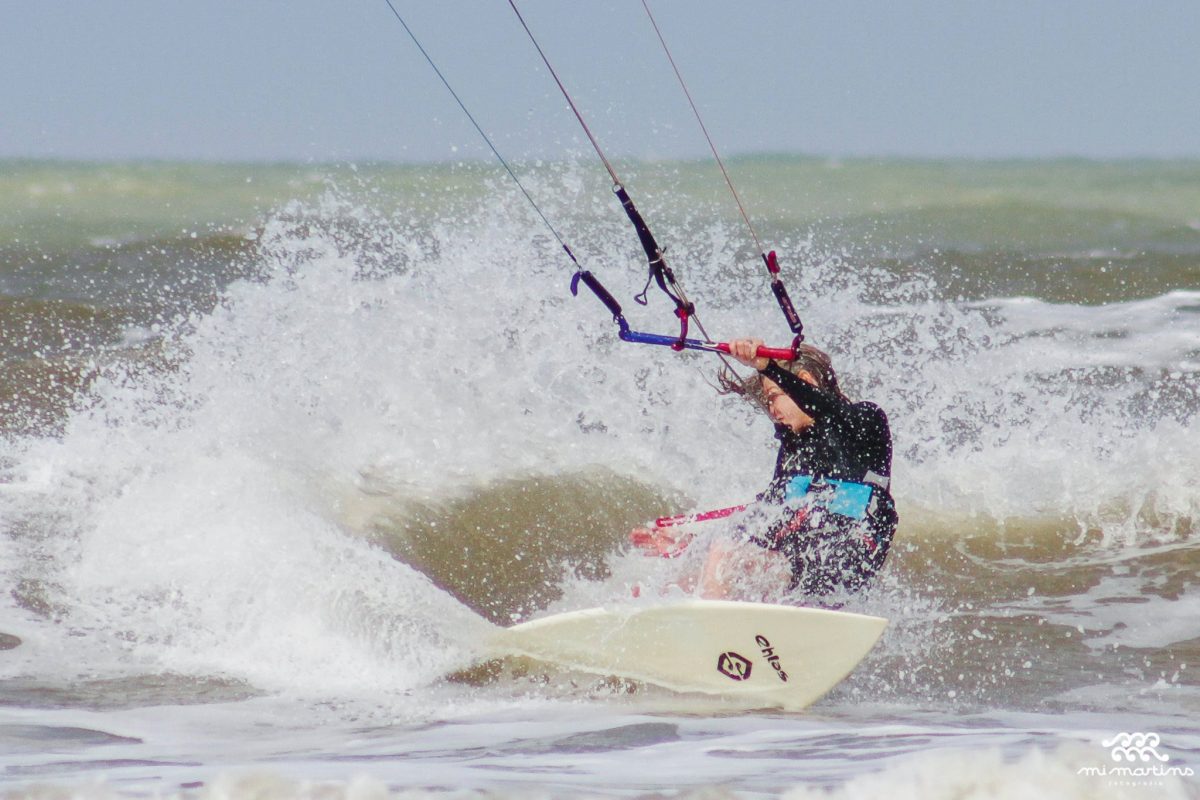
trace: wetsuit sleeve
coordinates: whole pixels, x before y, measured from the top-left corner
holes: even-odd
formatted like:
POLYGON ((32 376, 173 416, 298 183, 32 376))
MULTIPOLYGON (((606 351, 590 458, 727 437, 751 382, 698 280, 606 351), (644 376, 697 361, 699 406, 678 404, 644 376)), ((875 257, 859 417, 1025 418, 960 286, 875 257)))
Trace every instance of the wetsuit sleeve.
POLYGON ((760 373, 774 382, 806 413, 815 418, 834 415, 844 410, 850 404, 846 400, 816 387, 779 366, 776 362, 772 361, 760 373))
POLYGON ((842 422, 845 432, 856 441, 860 467, 864 470, 864 475, 874 474, 877 480, 885 480, 891 475, 892 449, 892 439, 888 420, 884 410, 871 403, 863 402, 850 405, 850 411, 842 422))

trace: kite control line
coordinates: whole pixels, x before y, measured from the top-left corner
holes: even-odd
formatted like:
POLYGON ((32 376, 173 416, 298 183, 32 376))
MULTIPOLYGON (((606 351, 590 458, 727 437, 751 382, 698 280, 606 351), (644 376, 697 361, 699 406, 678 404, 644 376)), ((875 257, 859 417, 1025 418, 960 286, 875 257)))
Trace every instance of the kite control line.
MULTIPOLYGON (((690 302, 665 259, 664 253, 624 187, 611 164, 517 8, 513 0, 509 0, 510 4, 613 181, 613 190, 635 230, 647 259, 649 270, 647 288, 652 281, 672 300, 681 329, 677 337, 633 331, 625 320, 620 306, 615 299, 595 277, 581 266, 571 248, 538 204, 412 31, 391 0, 384 1, 415 45, 512 180, 560 245, 572 263, 575 272, 571 282, 571 293, 577 295, 579 282, 583 281, 613 314, 622 341, 668 346, 677 351, 688 349, 717 353, 722 359, 730 352, 728 343, 713 342, 696 316, 694 304, 690 302), (703 336, 703 341, 688 337, 689 323, 692 319, 703 336)), ((760 347, 757 354, 761 357, 788 360, 794 358, 794 349, 760 347)), ((642 305, 647 305, 644 291, 634 299, 642 305)))
MULTIPOLYGON (((514 0, 508 0, 512 9, 607 171, 612 179, 613 190, 635 230, 647 258, 649 273, 647 289, 652 281, 670 298, 675 307, 675 313, 680 323, 680 334, 672 346, 675 350, 697 349, 688 344, 687 336, 689 320, 694 320, 706 343, 712 341, 696 314, 695 307, 689 300, 666 261, 663 248, 659 246, 648 226, 633 202, 612 165, 587 124, 583 116, 520 12, 514 0)), ((646 289, 634 299, 641 305, 647 305, 646 289)), ((578 274, 572 285, 582 278, 578 274)), ((624 339, 628 341, 643 341, 639 339, 624 339)))
POLYGON ((803 341, 803 325, 779 276, 780 270, 775 251, 766 252, 703 120, 661 31, 648 5, 648 0, 642 0, 643 6, 706 140, 719 167, 762 260, 770 275, 772 292, 794 336, 793 349, 803 341))

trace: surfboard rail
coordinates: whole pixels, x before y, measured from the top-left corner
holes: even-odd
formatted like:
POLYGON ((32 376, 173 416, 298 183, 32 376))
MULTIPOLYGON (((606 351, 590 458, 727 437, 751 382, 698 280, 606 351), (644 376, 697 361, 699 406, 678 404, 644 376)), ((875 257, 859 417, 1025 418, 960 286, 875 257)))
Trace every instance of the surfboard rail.
POLYGON ((528 657, 585 672, 626 678, 660 686, 674 691, 737 696, 790 710, 804 708, 831 690, 857 666, 877 642, 888 622, 884 618, 834 610, 736 601, 692 599, 655 606, 607 606, 557 614, 498 630, 489 645, 498 654, 528 657))

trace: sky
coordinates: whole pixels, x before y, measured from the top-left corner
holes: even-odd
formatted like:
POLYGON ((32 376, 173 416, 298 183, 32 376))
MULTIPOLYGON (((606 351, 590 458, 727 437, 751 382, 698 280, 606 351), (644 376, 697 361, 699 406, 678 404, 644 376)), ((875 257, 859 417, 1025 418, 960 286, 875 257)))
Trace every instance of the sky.
MULTIPOLYGON (((896 2, 779 0, 648 0, 713 137, 724 155, 782 152, 826 156, 971 157, 1200 157, 1200 3, 1193 0, 973 0, 896 2)), ((310 161, 432 161, 491 158, 488 150, 382 0, 0 0, 0 157, 310 161)), ((518 0, 518 6, 609 156, 652 158, 702 157, 709 151, 639 0, 518 0)), ((510 158, 556 159, 589 151, 586 140, 506 0, 392 0, 499 149, 510 158)))

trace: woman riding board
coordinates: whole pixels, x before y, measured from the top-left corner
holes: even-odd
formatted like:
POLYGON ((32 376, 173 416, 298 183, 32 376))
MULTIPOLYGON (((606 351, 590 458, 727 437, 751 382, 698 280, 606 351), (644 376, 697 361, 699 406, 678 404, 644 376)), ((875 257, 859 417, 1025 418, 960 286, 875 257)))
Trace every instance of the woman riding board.
MULTIPOLYGON (((720 377, 723 393, 741 394, 764 408, 775 422, 780 443, 773 479, 757 499, 778 509, 773 522, 760 531, 743 531, 742 542, 718 542, 711 547, 700 580, 700 593, 707 597, 728 597, 734 580, 755 574, 787 585, 785 589, 813 597, 861 589, 883 566, 898 519, 889 489, 893 445, 887 418, 881 408, 869 402, 852 402, 841 392, 828 355, 809 344, 797 346, 794 360, 780 363, 756 356, 761 339, 741 339, 730 342, 730 354, 742 364, 756 368, 757 374, 744 381, 723 373, 720 377)), ((672 538, 663 532, 638 531, 633 540, 648 550, 667 551, 672 538)))

